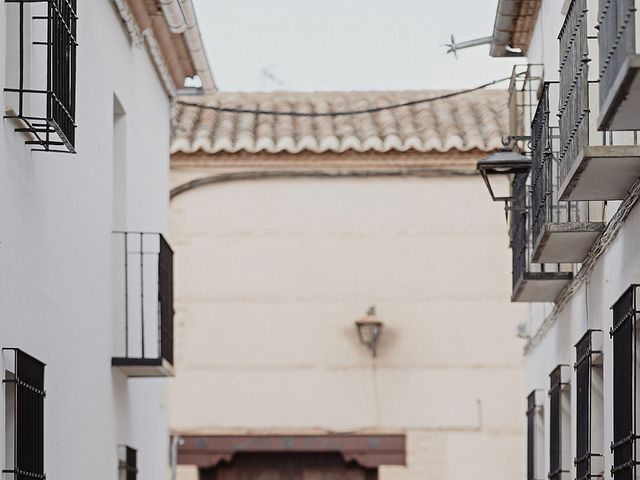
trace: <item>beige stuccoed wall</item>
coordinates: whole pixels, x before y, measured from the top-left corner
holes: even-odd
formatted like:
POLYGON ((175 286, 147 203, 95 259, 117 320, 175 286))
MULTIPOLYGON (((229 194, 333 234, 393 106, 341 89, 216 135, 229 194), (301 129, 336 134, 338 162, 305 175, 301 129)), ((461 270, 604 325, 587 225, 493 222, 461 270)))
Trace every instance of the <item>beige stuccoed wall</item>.
MULTIPOLYGON (((237 182, 200 187, 177 196, 171 202, 171 242, 175 251, 176 337, 176 377, 170 384, 171 428, 177 432, 227 433, 324 432, 407 432, 407 467, 382 467, 382 480, 426 479, 519 478, 524 470, 522 344, 515 336, 516 323, 524 316, 523 306, 508 304, 510 289, 510 260, 503 211, 490 201, 480 177, 371 179, 287 179, 237 182), (359 343, 353 322, 373 303, 385 325, 377 360, 359 343)), ((193 470, 180 468, 180 478, 193 478, 193 470)), ((174 179, 189 172, 173 169, 174 179)))

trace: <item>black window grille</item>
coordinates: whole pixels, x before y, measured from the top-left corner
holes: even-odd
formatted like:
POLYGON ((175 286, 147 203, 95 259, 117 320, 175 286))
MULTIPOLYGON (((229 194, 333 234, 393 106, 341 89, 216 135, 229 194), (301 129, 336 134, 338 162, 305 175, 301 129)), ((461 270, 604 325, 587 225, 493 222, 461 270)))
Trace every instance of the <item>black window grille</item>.
POLYGON ((614 480, 630 480, 635 478, 637 462, 636 449, 636 441, 639 437, 636 432, 636 390, 635 379, 636 375, 635 364, 637 358, 635 345, 636 339, 635 331, 638 312, 637 307, 637 293, 638 285, 631 285, 613 306, 613 324, 609 334, 613 340, 613 439, 611 446, 613 457, 611 472, 614 480))
POLYGON ((162 358, 166 359, 169 363, 173 364, 173 319, 174 315, 173 298, 173 251, 163 236, 160 236, 159 267, 158 279, 159 277, 158 300, 160 311, 161 339, 161 350, 162 358))
POLYGON ((25 144, 34 146, 32 150, 66 152, 75 153, 75 127, 76 64, 77 30, 76 0, 4 0, 8 4, 14 4, 18 7, 19 38, 15 39, 19 46, 18 84, 6 86, 5 92, 16 97, 17 110, 4 116, 17 120, 20 124, 16 131, 27 133, 29 137, 25 144), (46 78, 39 78, 38 71, 27 72, 30 63, 24 59, 30 57, 26 51, 32 48, 46 48, 46 65, 42 65, 42 71, 46 78), (36 38, 40 31, 25 27, 32 19, 38 22, 46 22, 46 33, 42 32, 42 38, 36 38), (37 36, 31 39, 26 31, 37 36))
POLYGON ((564 473, 570 473, 562 459, 567 454, 563 439, 566 437, 563 415, 563 410, 567 407, 563 405, 568 385, 567 365, 559 365, 550 373, 549 406, 549 412, 550 418, 549 431, 550 435, 549 440, 550 467, 548 477, 551 480, 561 480, 564 473))
POLYGON ((138 471, 137 466, 137 450, 129 446, 124 445, 119 447, 119 480, 136 480, 138 471))
POLYGON ((12 431, 8 431, 13 452, 12 458, 7 457, 3 474, 12 475, 14 480, 42 479, 46 477, 44 469, 44 401, 46 394, 44 388, 44 372, 45 364, 17 348, 6 348, 2 351, 10 357, 7 363, 8 367, 4 379, 6 398, 11 398, 13 409, 6 408, 6 423, 12 431))
POLYGON ((114 232, 114 253, 117 267, 114 271, 114 284, 116 299, 116 308, 114 320, 117 326, 116 350, 112 359, 112 365, 124 368, 132 376, 172 375, 173 355, 173 251, 162 234, 150 232, 114 232), (126 369, 133 366, 142 367, 137 369, 126 369))
POLYGON ((594 437, 594 430, 600 431, 602 427, 602 365, 601 361, 602 349, 602 330, 588 330, 575 346, 576 350, 576 360, 574 367, 576 378, 576 455, 574 462, 576 469, 576 480, 587 480, 593 477, 603 477, 603 452, 600 438, 594 437))
POLYGON ((527 419, 527 480, 538 480, 540 471, 539 465, 541 460, 540 455, 540 441, 541 437, 540 433, 539 416, 542 410, 542 406, 539 400, 539 395, 540 391, 533 390, 527 398, 527 409, 526 413, 527 419))

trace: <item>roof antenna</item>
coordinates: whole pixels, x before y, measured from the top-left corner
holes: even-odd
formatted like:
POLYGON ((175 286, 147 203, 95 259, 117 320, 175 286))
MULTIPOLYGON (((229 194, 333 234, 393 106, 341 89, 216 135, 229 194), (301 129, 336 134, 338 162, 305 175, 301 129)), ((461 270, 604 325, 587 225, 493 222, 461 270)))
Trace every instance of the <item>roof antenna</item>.
POLYGON ((489 44, 493 42, 493 36, 485 37, 467 41, 456 43, 453 33, 450 38, 450 43, 444 44, 442 46, 448 47, 446 54, 453 53, 455 58, 458 59, 457 51, 460 50, 480 45, 489 44))

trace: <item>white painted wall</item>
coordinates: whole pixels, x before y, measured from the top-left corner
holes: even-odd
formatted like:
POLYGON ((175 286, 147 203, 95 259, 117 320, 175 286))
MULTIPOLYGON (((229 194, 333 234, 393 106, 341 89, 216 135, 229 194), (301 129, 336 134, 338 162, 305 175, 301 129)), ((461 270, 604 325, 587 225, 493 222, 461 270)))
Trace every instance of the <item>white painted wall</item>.
MULTIPOLYGON (((209 185, 177 196, 171 202, 171 240, 176 252, 176 378, 170 385, 171 429, 178 432, 224 433, 325 432, 406 432, 408 441, 408 467, 383 467, 383 480, 436 478, 467 479, 471 470, 480 478, 514 478, 522 473, 523 453, 521 342, 515 338, 516 322, 524 313, 523 306, 510 304, 510 258, 502 208, 487 201, 488 195, 478 176, 419 179, 285 179, 209 185), (374 303, 385 326, 376 360, 358 340, 354 322, 374 303)), ((181 468, 181 479, 194 475, 193 469, 181 468)), ((181 177, 186 170, 175 168, 171 173, 181 177)))
MULTIPOLYGON (((549 373, 559 364, 575 365, 575 345, 588 328, 601 329, 604 333, 604 405, 603 410, 604 424, 603 441, 605 460, 605 473, 608 477, 611 464, 611 453, 609 448, 612 438, 612 345, 609 333, 612 322, 611 306, 631 284, 640 280, 640 246, 637 240, 640 230, 640 211, 636 206, 623 225, 619 235, 612 245, 600 258, 586 282, 562 309, 539 345, 535 346, 524 358, 525 368, 525 386, 527 393, 535 389, 549 391, 549 373)), ((559 48, 557 37, 564 18, 561 11, 562 3, 555 0, 544 0, 531 43, 529 54, 529 63, 544 63, 548 78, 557 79, 559 48)), ((531 335, 535 335, 551 312, 551 306, 531 306, 531 335)), ((610 221, 620 202, 608 202, 606 219, 610 221)), ((546 443, 549 438, 549 402, 547 396, 545 401, 546 443)), ((575 457, 575 413, 571 421, 572 439, 571 459, 575 457)), ((547 442, 544 447, 545 475, 549 470, 549 450, 547 442)), ((575 411, 575 372, 572 372, 572 411, 575 411)), ((564 466, 571 468, 570 479, 575 477, 575 467, 571 462, 564 466)), ((597 95, 592 98, 593 110, 597 111, 598 100, 597 95)), ((594 59, 591 69, 597 71, 598 61, 594 59)), ((526 409, 524 397, 521 402, 522 412, 526 409)), ((598 2, 590 1, 591 7, 595 6, 598 2)))
MULTIPOLYGON (((46 362, 45 441, 46 474, 50 478, 87 479, 116 479, 117 472, 117 445, 123 442, 139 449, 139 479, 154 480, 166 476, 168 461, 167 413, 163 398, 166 380, 128 380, 110 365, 113 352, 112 233, 113 227, 161 232, 166 228, 170 105, 147 51, 132 46, 111 0, 78 1, 77 120, 77 155, 31 152, 10 122, 4 119, 0 133, 0 335, 0 346, 20 348, 46 362), (117 185, 117 194, 126 197, 126 224, 113 225, 114 95, 122 105, 126 142, 120 150, 126 154, 125 173, 126 185, 117 185)), ((0 84, 5 85, 7 47, 4 36, 6 3, 0 4, 0 84)), ((0 438, 0 464, 4 465, 4 434, 0 438)), ((0 395, 0 411, 4 411, 4 397, 0 395)), ((0 431, 5 419, 0 415, 0 431)))

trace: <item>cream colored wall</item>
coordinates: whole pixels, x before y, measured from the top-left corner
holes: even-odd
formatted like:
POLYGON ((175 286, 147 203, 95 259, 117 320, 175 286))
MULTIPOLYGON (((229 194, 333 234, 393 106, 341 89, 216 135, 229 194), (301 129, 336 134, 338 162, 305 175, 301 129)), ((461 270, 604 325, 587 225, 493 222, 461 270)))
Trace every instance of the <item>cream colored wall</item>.
MULTIPOLYGON (((516 324, 524 315, 523 307, 507 303, 511 290, 510 260, 503 211, 491 202, 479 176, 415 179, 288 179, 229 183, 202 187, 176 196, 171 203, 170 235, 175 254, 176 322, 176 377, 170 384, 171 428, 177 432, 227 433, 264 432, 407 432, 408 467, 383 467, 382 480, 426 479, 501 478, 517 478, 523 472, 523 386, 521 361, 522 343, 514 337, 516 324), (354 322, 373 303, 385 324, 377 360, 358 341, 354 322)), ((186 173, 173 170, 174 179, 186 173)))

